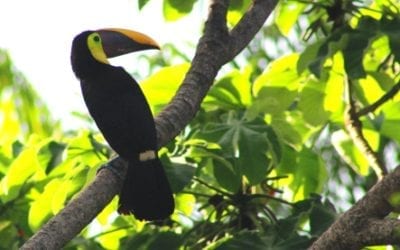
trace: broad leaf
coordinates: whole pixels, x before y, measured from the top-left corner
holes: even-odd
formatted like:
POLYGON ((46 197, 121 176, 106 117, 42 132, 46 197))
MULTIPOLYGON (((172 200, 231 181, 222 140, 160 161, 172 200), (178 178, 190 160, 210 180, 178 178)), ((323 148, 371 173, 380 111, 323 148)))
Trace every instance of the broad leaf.
POLYGON ((288 35, 290 31, 296 22, 297 22, 300 15, 303 12, 307 5, 300 2, 290 1, 281 1, 277 7, 276 10, 277 15, 275 15, 275 21, 281 33, 285 35, 288 35))
POLYGON ((187 0, 183 1, 179 0, 164 0, 163 3, 163 11, 164 17, 166 21, 175 21, 181 18, 191 12, 193 6, 196 1, 194 0, 187 0))
POLYGON ((158 113, 172 98, 175 94, 184 77, 190 66, 190 64, 187 63, 163 68, 159 71, 143 81, 140 85, 152 109, 153 113, 158 113))

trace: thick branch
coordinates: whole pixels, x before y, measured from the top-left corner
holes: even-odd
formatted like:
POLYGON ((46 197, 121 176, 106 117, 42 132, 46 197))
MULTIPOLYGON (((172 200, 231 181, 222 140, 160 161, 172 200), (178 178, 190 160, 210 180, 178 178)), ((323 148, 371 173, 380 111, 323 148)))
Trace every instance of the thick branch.
POLYGON ((310 249, 336 250, 341 249, 351 250, 352 249, 359 249, 367 245, 382 244, 400 244, 400 239, 399 230, 400 222, 396 220, 385 219, 386 216, 397 207, 399 207, 400 203, 397 198, 400 194, 400 165, 394 171, 386 176, 369 190, 367 194, 350 209, 339 218, 318 240, 314 242, 310 249))
MULTIPOLYGON (((158 147, 165 145, 177 135, 186 126, 199 110, 200 105, 221 67, 235 56, 250 42, 277 4, 277 0, 254 0, 254 4, 230 34, 226 25, 226 13, 229 4, 229 0, 214 0, 211 5, 209 16, 205 26, 205 31, 197 46, 196 53, 191 66, 181 86, 172 101, 155 119, 158 136, 158 147)), ((111 200, 119 191, 122 182, 109 170, 100 172, 92 183, 84 190, 57 215, 53 218, 23 246, 22 249, 57 249, 64 245, 81 231, 111 200)), ((122 159, 118 158, 108 164, 122 168, 121 175, 125 176, 126 164, 122 159)))
MULTIPOLYGON (((60 249, 94 219, 97 214, 101 212, 104 207, 112 200, 116 193, 118 193, 122 185, 120 178, 108 171, 100 171, 92 183, 81 193, 74 199, 58 214, 49 221, 31 238, 25 243, 21 249, 60 249)), ((114 169, 118 169, 125 174, 125 162, 121 158, 117 158, 108 163, 113 165, 114 169)))

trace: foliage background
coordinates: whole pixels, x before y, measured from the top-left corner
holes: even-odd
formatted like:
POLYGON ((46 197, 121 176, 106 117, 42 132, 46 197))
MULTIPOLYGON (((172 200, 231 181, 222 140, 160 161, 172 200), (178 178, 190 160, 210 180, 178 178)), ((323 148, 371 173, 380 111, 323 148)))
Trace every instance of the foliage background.
MULTIPOLYGON (((154 249, 201 248, 218 249, 304 249, 331 224, 339 212, 346 210, 367 191, 379 176, 364 153, 357 146, 347 132, 344 115, 351 95, 359 110, 369 106, 398 84, 399 76, 399 3, 395 1, 322 1, 280 1, 277 10, 248 48, 221 72, 196 117, 178 137, 159 152, 176 196, 176 210, 171 219, 159 224, 145 223, 116 215, 116 197, 80 235, 70 242, 66 249, 154 249), (353 90, 349 93, 348 86, 350 81, 353 90)), ((51 112, 21 73, 13 65, 9 54, 2 50, 0 56, 0 236, 0 249, 16 249, 93 179, 97 169, 112 153, 85 113, 78 114, 87 124, 87 129, 65 131, 51 117, 51 112)), ((141 85, 156 115, 171 99, 189 66, 190 58, 171 43, 162 55, 147 57, 149 76, 141 85)), ((360 117, 363 127, 362 131, 370 146, 389 169, 398 164, 400 106, 397 95, 372 112, 360 117)), ((175 22, 205 2, 164 0, 162 4, 165 21, 175 22)), ((232 1, 227 21, 232 25, 236 23, 251 1, 232 1)), ((138 1, 139 8, 145 8, 149 0, 138 1)))

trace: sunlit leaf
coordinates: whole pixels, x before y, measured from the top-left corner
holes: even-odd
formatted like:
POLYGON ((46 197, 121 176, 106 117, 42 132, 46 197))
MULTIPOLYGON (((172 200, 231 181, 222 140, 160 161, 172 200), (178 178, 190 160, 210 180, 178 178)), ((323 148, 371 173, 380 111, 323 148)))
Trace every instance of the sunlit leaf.
POLYGON ((321 191, 325 183, 327 176, 327 172, 324 164, 320 156, 316 154, 309 149, 305 148, 298 154, 294 175, 293 180, 290 186, 294 193, 293 201, 298 201, 303 199, 308 198, 311 193, 317 193, 321 191))
POLYGON ((253 103, 253 104, 248 110, 247 114, 250 119, 254 118, 260 113, 269 113, 274 114, 281 113, 289 108, 294 101, 298 94, 297 91, 291 91, 284 87, 262 87, 258 93, 257 97, 253 103))
POLYGON ((211 88, 204 101, 204 105, 212 105, 219 108, 233 109, 236 108, 243 108, 247 106, 251 103, 251 84, 249 78, 249 72, 244 72, 234 71, 229 74, 221 79, 211 88))
POLYGON ((272 62, 264 72, 259 76, 258 76, 254 82, 253 89, 253 93, 256 97, 262 88, 266 86, 271 87, 284 87, 291 91, 296 91, 299 87, 302 79, 297 72, 297 62, 299 58, 299 54, 289 54, 291 55, 284 56, 272 62))
POLYGON ((384 116, 385 114, 385 119, 380 129, 381 133, 388 138, 390 138, 400 143, 400 135, 399 131, 400 117, 400 103, 398 102, 388 102, 383 108, 384 116))
POLYGON ((162 107, 169 103, 172 98, 176 92, 191 64, 186 63, 174 66, 166 67, 162 69, 148 78, 143 81, 140 85, 154 113, 158 113, 162 107))
POLYGON ((304 143, 316 130, 316 128, 310 128, 304 120, 303 116, 301 112, 297 111, 287 112, 287 111, 283 113, 278 115, 273 115, 270 124, 280 139, 286 143, 299 150, 301 149, 304 143))
POLYGON ((356 92, 359 96, 359 100, 366 106, 367 106, 373 103, 377 100, 385 93, 381 88, 378 82, 373 78, 369 76, 365 77, 367 78, 360 79, 357 83, 359 84, 355 84, 355 88, 356 92))
POLYGON ((280 2, 276 10, 277 15, 275 17, 275 21, 279 29, 282 34, 287 35, 291 29, 298 20, 300 14, 303 12, 307 5, 299 2, 291 1, 284 1, 280 2))
POLYGON ((47 143, 46 141, 41 141, 37 136, 31 136, 29 141, 27 145, 24 149, 12 163, 10 167, 6 176, 2 179, 0 183, 1 189, 0 194, 2 194, 0 197, 3 202, 11 200, 17 197, 21 189, 27 182, 30 177, 35 176, 38 180, 43 178, 45 175, 44 169, 42 167, 39 163, 38 156, 38 151, 43 145, 47 143))
POLYGON ((175 21, 181 18, 186 15, 192 10, 193 6, 196 1, 194 0, 187 0, 183 1, 179 0, 164 0, 163 3, 163 11, 164 17, 166 21, 175 21))
POLYGON ((29 212, 29 224, 31 228, 35 230, 39 228, 52 214, 53 216, 52 207, 52 203, 56 193, 63 183, 60 179, 53 179, 46 185, 44 190, 31 204, 29 212))
MULTIPOLYGON (((368 175, 369 171, 369 164, 365 154, 361 152, 350 138, 343 130, 338 130, 332 134, 332 143, 337 151, 346 162, 348 164, 359 174, 363 176, 368 175)), ((378 147, 379 143, 379 135, 374 131, 364 129, 363 133, 372 147, 373 149, 378 147)))
POLYGON ((103 234, 96 238, 97 241, 101 244, 104 249, 120 249, 120 243, 121 239, 127 235, 127 230, 111 230, 116 228, 111 228, 110 232, 103 234))
POLYGON ((230 27, 232 27, 238 23, 245 11, 247 9, 251 2, 250 0, 234 0, 236 1, 232 1, 229 5, 227 16, 227 21, 230 27))
POLYGON ((303 115, 304 121, 313 126, 323 125, 328 119, 331 114, 324 109, 325 95, 324 84, 316 82, 309 82, 303 89, 300 95, 300 99, 298 105, 299 110, 301 111, 303 115))
POLYGON ((330 120, 338 122, 341 122, 343 118, 343 112, 345 104, 344 101, 344 95, 343 97, 344 92, 345 80, 342 74, 334 72, 331 72, 329 78, 326 83, 325 90, 325 95, 323 100, 323 104, 322 106, 325 111, 330 113, 330 120))
POLYGON ((96 218, 99 223, 104 226, 110 223, 113 214, 114 215, 115 215, 117 208, 117 203, 118 199, 116 195, 113 200, 98 214, 96 218))
MULTIPOLYGON (((187 194, 177 194, 175 197, 175 204, 176 210, 182 212, 184 215, 189 216, 190 216, 195 208, 196 203, 196 199, 193 195, 187 194)), ((175 217, 175 213, 173 216, 175 217)))

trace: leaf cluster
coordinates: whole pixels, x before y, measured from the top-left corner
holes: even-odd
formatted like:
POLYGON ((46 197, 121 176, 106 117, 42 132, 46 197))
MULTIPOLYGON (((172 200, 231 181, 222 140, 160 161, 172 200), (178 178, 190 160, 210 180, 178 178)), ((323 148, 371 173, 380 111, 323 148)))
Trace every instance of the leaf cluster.
MULTIPOLYGON (((267 24, 245 52, 224 68, 202 104, 197 115, 184 131, 159 152, 175 195, 176 210, 169 220, 158 223, 146 223, 116 214, 116 199, 112 201, 85 230, 65 248, 70 249, 305 249, 328 228, 337 216, 337 212, 349 208, 377 178, 367 157, 348 134, 344 114, 349 105, 347 87, 350 78, 353 85, 352 98, 359 112, 366 109, 367 115, 360 115, 363 135, 371 147, 388 164, 398 161, 400 107, 397 95, 392 95, 369 113, 371 105, 398 86, 399 66, 398 43, 399 5, 390 1, 375 1, 368 5, 360 1, 289 1, 280 1, 273 21, 267 24)), ((3 131, 0 152, 1 179, 0 184, 0 238, 11 240, 0 241, 0 248, 15 249, 54 214, 93 178, 97 167, 112 154, 101 135, 93 131, 77 131, 60 135, 51 132, 57 124, 43 122, 42 115, 50 113, 41 105, 11 106, 10 96, 19 92, 1 90, 0 102, 8 104, 0 107, 3 131), (30 131, 22 130, 14 119, 25 107, 31 118, 22 115, 19 121, 27 123, 30 131)), ((152 58, 150 71, 156 72, 140 84, 155 114, 168 104, 190 66, 187 56, 172 46, 168 56, 185 62, 170 66, 166 58, 152 58)), ((203 2, 163 0, 164 17, 168 21, 175 21, 189 14, 203 2)), ((229 25, 236 23, 251 1, 233 1, 228 16, 229 25)), ((0 65, 0 83, 7 77, 10 86, 16 86, 16 71, 0 65)), ((27 89, 34 103, 42 103, 32 89, 27 89)), ((151 0, 138 1, 140 9, 146 7, 151 0)), ((7 56, 4 65, 11 64, 7 56)))

